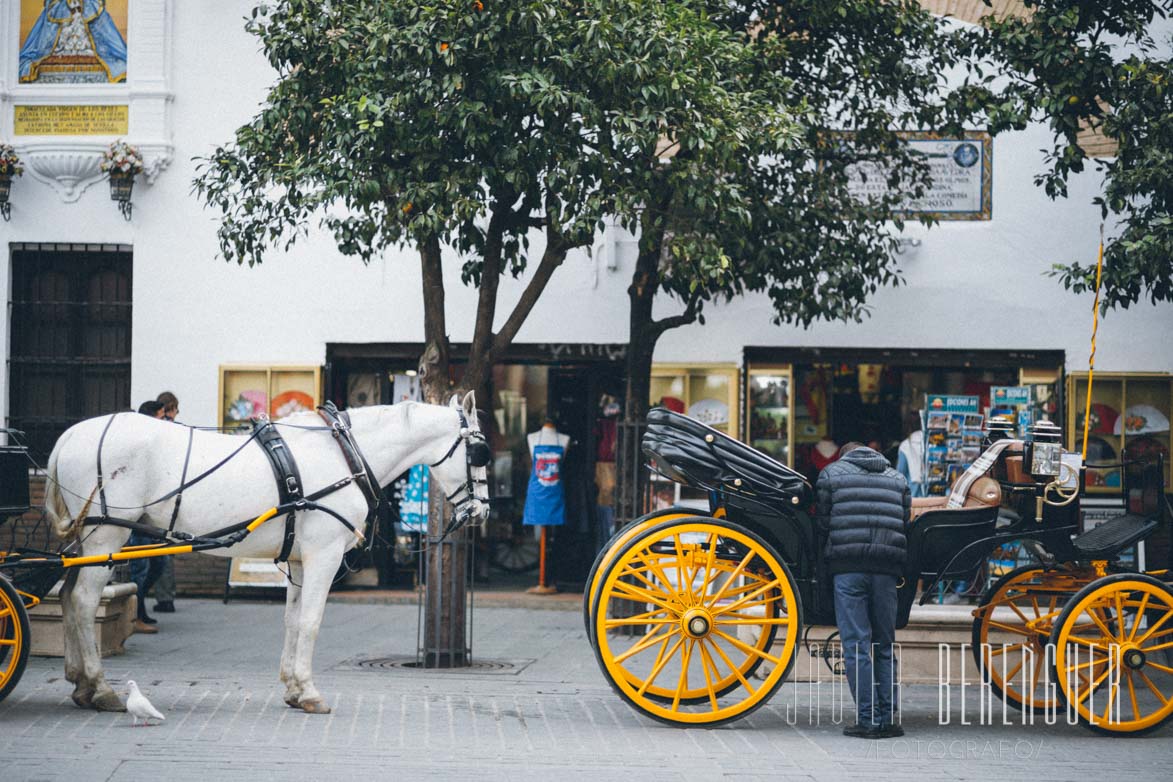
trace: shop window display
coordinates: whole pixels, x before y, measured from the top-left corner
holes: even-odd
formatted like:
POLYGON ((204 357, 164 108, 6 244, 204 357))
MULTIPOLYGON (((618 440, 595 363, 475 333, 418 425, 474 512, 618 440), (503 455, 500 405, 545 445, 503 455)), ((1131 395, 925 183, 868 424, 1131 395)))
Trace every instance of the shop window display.
POLYGON ((1169 486, 1170 414, 1173 404, 1173 375, 1097 373, 1093 377, 1090 415, 1087 403, 1087 373, 1073 373, 1069 378, 1068 440, 1072 451, 1082 451, 1086 415, 1088 420, 1086 485, 1089 492, 1120 492, 1121 476, 1118 465, 1124 453, 1131 459, 1149 459, 1164 456, 1166 467, 1165 483, 1169 486))

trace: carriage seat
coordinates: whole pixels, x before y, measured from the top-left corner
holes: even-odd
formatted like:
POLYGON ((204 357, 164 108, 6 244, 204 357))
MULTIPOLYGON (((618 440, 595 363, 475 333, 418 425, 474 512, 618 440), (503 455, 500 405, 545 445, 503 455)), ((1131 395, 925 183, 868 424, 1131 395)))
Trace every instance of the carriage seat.
MULTIPOLYGON (((974 482, 967 494, 963 508, 1000 506, 1002 499, 1002 493, 1000 483, 989 476, 980 478, 974 482)), ((912 498, 911 520, 914 521, 923 514, 930 511, 947 509, 948 495, 918 498, 912 498)))
POLYGON ((653 408, 647 415, 647 430, 641 441, 643 451, 657 470, 671 479, 694 486, 726 489, 747 494, 769 495, 778 498, 799 498, 799 503, 809 502, 813 495, 810 485, 800 473, 735 439, 692 418, 661 408, 653 408))

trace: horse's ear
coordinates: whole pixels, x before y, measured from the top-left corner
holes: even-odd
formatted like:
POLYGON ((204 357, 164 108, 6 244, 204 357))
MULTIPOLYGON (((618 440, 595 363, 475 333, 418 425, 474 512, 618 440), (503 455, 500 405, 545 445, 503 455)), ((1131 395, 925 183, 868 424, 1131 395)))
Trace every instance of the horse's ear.
POLYGON ((453 409, 460 409, 461 405, 459 397, 457 394, 453 394, 451 398, 450 397, 449 407, 453 409))
POLYGON ((463 398, 461 405, 465 414, 470 420, 475 418, 476 408, 475 392, 470 390, 463 398))

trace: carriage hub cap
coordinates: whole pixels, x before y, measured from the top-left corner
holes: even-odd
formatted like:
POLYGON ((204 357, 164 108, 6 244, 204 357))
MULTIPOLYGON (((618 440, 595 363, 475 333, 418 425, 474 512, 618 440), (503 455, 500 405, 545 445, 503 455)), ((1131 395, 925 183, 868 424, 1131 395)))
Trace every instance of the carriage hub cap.
POLYGON ((1133 669, 1139 669, 1144 667, 1146 661, 1146 657, 1143 651, 1138 648, 1127 649, 1122 653, 1122 657, 1124 664, 1133 669))
POLYGON ((686 611, 681 618, 681 624, 682 628, 687 635, 693 638, 704 638, 710 633, 712 626, 712 619, 708 612, 700 608, 693 608, 686 611))

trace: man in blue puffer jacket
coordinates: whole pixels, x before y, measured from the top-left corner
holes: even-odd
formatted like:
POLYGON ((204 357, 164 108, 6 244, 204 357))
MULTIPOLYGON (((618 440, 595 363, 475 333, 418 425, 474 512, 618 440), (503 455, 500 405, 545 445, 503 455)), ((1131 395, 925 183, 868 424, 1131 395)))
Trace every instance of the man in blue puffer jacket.
POLYGON ((867 739, 903 736, 903 729, 895 722, 896 686, 893 669, 893 648, 897 607, 897 584, 903 573, 907 555, 906 527, 910 518, 911 496, 907 482, 879 452, 858 443, 849 443, 840 450, 839 459, 823 469, 817 482, 818 520, 828 535, 825 553, 833 579, 836 616, 844 655, 845 671, 857 708, 857 724, 846 727, 843 734, 867 739))

